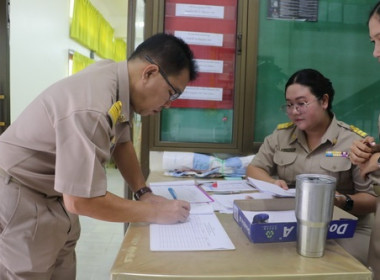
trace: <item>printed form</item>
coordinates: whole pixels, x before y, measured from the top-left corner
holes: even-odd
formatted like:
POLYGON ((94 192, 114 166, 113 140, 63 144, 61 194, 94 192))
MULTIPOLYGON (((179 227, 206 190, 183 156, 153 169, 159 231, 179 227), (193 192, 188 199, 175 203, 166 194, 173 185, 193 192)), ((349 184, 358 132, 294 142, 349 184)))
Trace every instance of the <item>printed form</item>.
POLYGON ((194 214, 189 216, 187 222, 169 225, 150 224, 150 251, 192 251, 215 250, 231 250, 236 249, 219 221, 215 214, 194 214))

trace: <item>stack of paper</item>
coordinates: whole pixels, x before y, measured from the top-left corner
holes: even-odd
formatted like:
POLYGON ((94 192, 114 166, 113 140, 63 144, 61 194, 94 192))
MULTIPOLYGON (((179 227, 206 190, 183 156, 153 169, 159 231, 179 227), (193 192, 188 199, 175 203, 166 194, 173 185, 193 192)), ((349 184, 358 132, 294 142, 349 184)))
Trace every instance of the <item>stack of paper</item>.
POLYGON ((168 225, 150 224, 150 249, 153 251, 186 251, 209 250, 231 250, 235 248, 215 214, 213 208, 209 203, 214 201, 206 192, 198 187, 195 182, 186 180, 187 181, 178 181, 151 183, 150 186, 154 194, 160 195, 170 199, 179 199, 187 201, 191 203, 191 208, 190 215, 186 222, 176 224, 168 225), (176 193, 174 198, 170 191, 176 193))
POLYGON ((176 195, 176 199, 188 201, 190 203, 203 203, 212 202, 213 200, 206 192, 201 189, 196 185, 194 180, 174 181, 166 182, 150 183, 150 186, 154 194, 159 195, 165 197, 169 199, 173 199, 172 195, 168 189, 173 189, 176 195))
POLYGON ((295 189, 291 189, 285 190, 280 187, 277 185, 273 184, 263 181, 255 179, 248 177, 248 182, 257 189, 263 192, 271 193, 273 195, 277 197, 295 197, 296 191, 295 189))

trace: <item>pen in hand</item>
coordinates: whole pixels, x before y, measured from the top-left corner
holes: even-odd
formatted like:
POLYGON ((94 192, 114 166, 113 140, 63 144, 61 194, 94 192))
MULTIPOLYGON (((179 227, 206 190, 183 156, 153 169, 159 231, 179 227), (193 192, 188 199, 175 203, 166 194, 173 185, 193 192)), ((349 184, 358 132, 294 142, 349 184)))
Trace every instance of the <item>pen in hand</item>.
POLYGON ((177 197, 176 193, 174 189, 170 187, 169 189, 168 187, 168 189, 169 192, 175 201, 177 199, 177 197))

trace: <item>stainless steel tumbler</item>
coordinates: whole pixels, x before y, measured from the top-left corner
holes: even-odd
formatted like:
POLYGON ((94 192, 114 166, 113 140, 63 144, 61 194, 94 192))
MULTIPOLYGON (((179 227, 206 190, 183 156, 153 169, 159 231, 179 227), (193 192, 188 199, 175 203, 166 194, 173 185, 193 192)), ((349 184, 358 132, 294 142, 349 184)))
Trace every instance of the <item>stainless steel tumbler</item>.
POLYGON ((296 207, 295 211, 297 220, 297 252, 301 255, 307 257, 323 257, 328 228, 328 226, 332 218, 334 203, 336 183, 336 178, 327 175, 315 174, 302 174, 296 176, 296 207))

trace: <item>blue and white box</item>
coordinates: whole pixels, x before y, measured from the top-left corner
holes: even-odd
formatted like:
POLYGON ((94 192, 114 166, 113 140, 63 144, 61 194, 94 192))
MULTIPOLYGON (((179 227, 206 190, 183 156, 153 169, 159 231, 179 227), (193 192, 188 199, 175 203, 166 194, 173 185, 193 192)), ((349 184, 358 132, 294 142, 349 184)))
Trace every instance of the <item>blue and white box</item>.
MULTIPOLYGON (((292 219, 280 221, 274 223, 267 220, 266 211, 287 211, 295 209, 295 198, 278 198, 274 199, 261 199, 239 200, 234 201, 233 214, 235 220, 252 243, 288 242, 297 240, 297 222, 292 219), (260 213, 253 218, 248 216, 246 211, 251 211, 260 212, 260 213)), ((333 218, 329 225, 327 239, 349 238, 353 237, 357 223, 357 218, 349 213, 335 206, 334 207, 333 218)))

